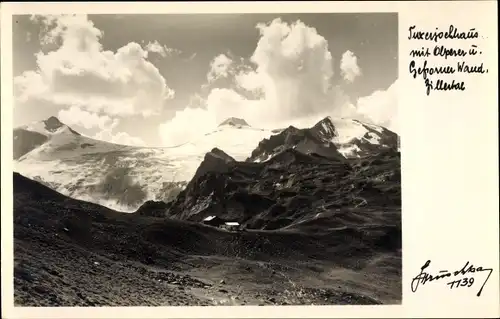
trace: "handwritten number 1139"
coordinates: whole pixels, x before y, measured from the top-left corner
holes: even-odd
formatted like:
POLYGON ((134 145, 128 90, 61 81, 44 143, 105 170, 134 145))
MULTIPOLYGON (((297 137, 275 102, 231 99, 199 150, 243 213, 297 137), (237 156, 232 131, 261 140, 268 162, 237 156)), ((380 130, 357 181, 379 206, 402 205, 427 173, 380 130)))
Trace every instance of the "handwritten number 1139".
POLYGON ((470 287, 472 286, 474 282, 474 278, 463 278, 458 280, 456 280, 448 283, 446 284, 450 286, 450 289, 461 287, 470 287))

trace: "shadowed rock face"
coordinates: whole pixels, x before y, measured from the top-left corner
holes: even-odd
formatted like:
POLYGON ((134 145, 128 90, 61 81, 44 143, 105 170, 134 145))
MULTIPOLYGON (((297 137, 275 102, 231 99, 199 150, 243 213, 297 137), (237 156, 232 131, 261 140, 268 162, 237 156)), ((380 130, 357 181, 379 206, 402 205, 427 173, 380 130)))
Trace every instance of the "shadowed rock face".
POLYGON ((43 144, 48 140, 48 137, 42 134, 37 132, 33 132, 22 129, 15 129, 13 132, 13 140, 14 138, 13 147, 13 156, 14 160, 16 160, 43 144))
POLYGON ((67 127, 71 133, 76 134, 74 135, 80 136, 81 134, 75 131, 68 126, 61 122, 57 117, 52 116, 42 122, 45 124, 45 129, 49 132, 53 133, 55 132, 62 127, 67 127))
MULTIPOLYGON (((43 152, 32 152, 19 161, 19 169, 29 174, 30 178, 37 179, 50 187, 71 197, 88 200, 120 210, 133 211, 149 200, 155 202, 162 200, 168 202, 174 199, 189 182, 189 194, 198 192, 205 197, 198 202, 196 208, 203 212, 208 204, 212 201, 235 216, 241 216, 241 203, 229 203, 227 207, 221 194, 225 193, 227 187, 236 187, 232 182, 224 180, 227 174, 245 174, 248 179, 258 179, 275 170, 294 170, 299 163, 303 166, 326 165, 331 162, 341 163, 346 161, 344 154, 334 141, 339 135, 338 123, 327 117, 308 129, 299 129, 292 126, 258 143, 245 164, 238 163, 223 150, 214 148, 203 157, 196 155, 196 164, 183 165, 191 160, 179 152, 173 158, 168 154, 168 150, 161 150, 117 145, 91 139, 80 135, 53 116, 42 122, 31 131, 19 128, 15 130, 14 157, 17 159, 44 143, 43 152), (253 165, 252 162, 266 161, 266 165, 253 165), (194 173, 200 158, 204 159, 194 173), (214 189, 207 187, 199 185, 213 185, 214 189)), ((397 135, 389 130, 355 121, 347 121, 348 126, 354 123, 359 127, 364 127, 365 136, 355 138, 350 143, 359 148, 353 154, 363 157, 371 157, 383 151, 396 149, 390 145, 397 145, 397 135), (376 138, 379 144, 370 143, 376 138)), ((243 119, 229 118, 220 125, 249 125, 243 119)), ((220 131, 226 130, 241 131, 226 127, 220 131)), ((194 215, 186 211, 183 216, 194 215)), ((260 185, 254 186, 261 188, 269 185, 260 185)), ((270 183, 281 184, 279 180, 270 183)), ((266 192, 272 191, 266 188, 266 192)))
MULTIPOLYGON (((203 174, 198 176, 195 183, 190 183, 169 206, 165 208, 166 216, 184 220, 199 221, 210 215, 215 215, 225 220, 235 220, 246 227, 256 229, 274 229, 294 227, 304 223, 320 229, 322 223, 315 223, 318 219, 327 224, 337 209, 348 210, 368 210, 382 207, 396 211, 400 209, 401 201, 400 176, 400 162, 399 153, 387 151, 369 159, 335 160, 315 154, 308 154, 292 149, 286 149, 265 162, 261 163, 237 162, 229 161, 230 165, 220 159, 220 165, 214 165, 214 170, 203 164, 199 168, 204 167, 203 174)), ((208 156, 210 164, 214 157, 208 156)))
POLYGON ((268 139, 263 140, 248 159, 248 161, 262 161, 287 148, 293 147, 297 150, 307 154, 316 153, 327 157, 331 157, 336 153, 331 149, 335 148, 346 158, 357 158, 374 156, 389 149, 398 150, 399 144, 397 134, 383 127, 371 124, 364 123, 357 120, 349 119, 333 119, 330 117, 326 117, 310 128, 304 129, 298 129, 292 126, 285 129, 272 130, 278 134, 268 139))
POLYGON ((306 154, 317 154, 332 159, 340 160, 344 158, 339 152, 332 140, 336 135, 335 128, 330 120, 324 119, 311 128, 303 129, 299 129, 292 126, 285 129, 278 134, 271 137, 260 142, 247 161, 257 161, 255 162, 265 161, 276 154, 288 149, 294 149, 299 152, 306 154))
POLYGON ((222 173, 224 172, 228 172, 230 168, 236 161, 230 156, 218 148, 215 148, 205 155, 204 159, 198 168, 192 180, 193 181, 197 180, 200 177, 204 175, 208 172, 218 172, 222 173))
POLYGON ((56 131, 64 125, 59 119, 53 116, 45 120, 44 119, 45 129, 50 132, 54 132, 56 131))
POLYGON ((330 140, 338 135, 337 131, 330 117, 326 117, 317 123, 310 129, 312 135, 313 134, 318 140, 323 141, 330 141, 330 140))
POLYGON ((309 129, 298 129, 291 126, 280 133, 262 141, 246 162, 238 162, 219 149, 214 149, 206 155, 193 179, 174 201, 168 205, 155 210, 155 215, 160 215, 159 211, 164 210, 166 216, 178 219, 199 222, 208 216, 215 215, 224 220, 235 220, 245 227, 256 229, 273 229, 288 228, 306 224, 316 228, 320 225, 314 221, 319 220, 327 224, 335 210, 377 209, 383 207, 396 211, 400 210, 401 200, 400 177, 400 155, 394 148, 381 148, 368 157, 357 159, 347 159, 340 154, 332 141, 338 133, 330 118, 326 118, 309 129))

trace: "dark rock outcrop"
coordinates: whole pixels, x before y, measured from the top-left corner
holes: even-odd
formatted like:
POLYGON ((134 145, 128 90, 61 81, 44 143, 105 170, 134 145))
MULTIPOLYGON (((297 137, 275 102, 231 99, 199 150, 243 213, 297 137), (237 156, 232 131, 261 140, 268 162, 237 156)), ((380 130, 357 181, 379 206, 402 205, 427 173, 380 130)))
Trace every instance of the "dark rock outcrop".
POLYGON ((24 155, 30 152, 39 146, 45 143, 48 139, 48 137, 40 133, 30 131, 20 128, 14 129, 13 134, 13 157, 15 161, 20 158, 24 155))
POLYGON ((254 161, 258 162, 267 160, 271 157, 285 150, 292 149, 305 154, 317 154, 327 158, 338 160, 344 159, 331 139, 336 135, 336 131, 331 121, 327 118, 319 122, 311 128, 301 129, 291 126, 283 130, 279 133, 261 141, 257 147, 246 161, 254 161))
POLYGON ((199 221, 210 215, 215 215, 225 220, 236 220, 246 228, 263 229, 275 229, 294 226, 304 222, 310 223, 321 215, 330 222, 325 216, 332 216, 336 209, 346 210, 385 207, 395 210, 400 209, 401 202, 400 175, 400 161, 398 153, 390 151, 368 159, 336 160, 315 154, 306 154, 294 149, 286 149, 264 163, 236 162, 227 158, 206 154, 210 164, 220 163, 217 165, 199 165, 203 174, 198 175, 166 210, 168 217, 192 221, 199 221))
POLYGON ((197 180, 201 176, 205 175, 208 172, 216 172, 223 173, 228 172, 230 168, 236 161, 230 156, 218 148, 215 148, 205 155, 204 159, 198 168, 192 180, 197 180))
POLYGON ((267 159, 284 148, 294 147, 298 150, 306 153, 315 152, 324 156, 330 155, 331 144, 333 144, 344 158, 356 158, 374 156, 389 149, 398 150, 399 146, 399 136, 394 132, 380 126, 364 123, 360 121, 352 119, 337 119, 334 121, 331 117, 326 117, 310 128, 306 129, 298 129, 294 127, 289 127, 285 129, 281 129, 273 130, 277 135, 263 141, 248 160, 251 161, 261 161, 267 159), (313 149, 319 149, 319 152, 313 149))

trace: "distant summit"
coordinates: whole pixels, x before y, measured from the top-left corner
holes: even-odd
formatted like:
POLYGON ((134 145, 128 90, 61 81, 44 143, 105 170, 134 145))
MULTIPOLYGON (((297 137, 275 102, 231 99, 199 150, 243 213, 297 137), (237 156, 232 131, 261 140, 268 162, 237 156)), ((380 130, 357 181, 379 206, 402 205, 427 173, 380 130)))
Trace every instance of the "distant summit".
POLYGON ((54 132, 56 131, 64 125, 57 117, 52 116, 47 119, 43 121, 45 125, 45 129, 50 132, 54 132))
POLYGON ((55 134, 59 134, 64 132, 68 132, 80 136, 81 134, 77 132, 54 116, 50 116, 50 117, 44 120, 33 122, 27 125, 21 126, 14 129, 15 130, 24 130, 32 132, 36 132, 43 135, 48 136, 55 134))
POLYGON ((318 138, 318 139, 326 141, 326 140, 330 140, 338 136, 338 134, 335 126, 334 126, 332 118, 328 116, 323 119, 313 126, 312 129, 314 133, 318 138))
POLYGON ((80 134, 61 122, 57 117, 52 116, 41 121, 31 123, 31 124, 18 127, 13 130, 13 158, 16 160, 40 146, 48 141, 51 135, 70 133, 80 137, 80 134))
POLYGON ((326 158, 340 160, 346 159, 339 152, 336 145, 333 142, 333 138, 337 135, 336 130, 332 122, 331 118, 327 117, 320 121, 311 128, 299 129, 291 125, 277 134, 264 139, 260 142, 255 150, 251 154, 247 161, 252 162, 259 162, 266 161, 278 154, 286 150, 292 149, 300 153, 308 155, 315 154, 326 158))
POLYGON ((220 126, 218 127, 227 125, 241 127, 246 126, 250 126, 245 120, 240 118, 230 117, 222 122, 222 123, 218 125, 220 126))
POLYGON ((398 135, 395 133, 383 127, 377 125, 365 123, 353 119, 335 118, 328 116, 317 122, 313 127, 300 129, 293 126, 286 128, 273 130, 274 135, 262 140, 247 159, 247 161, 254 162, 259 162, 266 161, 287 149, 292 149, 308 155, 314 154, 332 159, 337 158, 356 158, 375 155, 388 150, 398 150, 398 135))

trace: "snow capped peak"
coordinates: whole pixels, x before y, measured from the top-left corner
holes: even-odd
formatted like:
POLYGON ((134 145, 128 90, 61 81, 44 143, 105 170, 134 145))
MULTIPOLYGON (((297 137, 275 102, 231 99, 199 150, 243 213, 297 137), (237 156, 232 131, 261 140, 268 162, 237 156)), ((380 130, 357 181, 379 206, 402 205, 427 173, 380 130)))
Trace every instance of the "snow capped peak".
POLYGON ((16 128, 21 129, 28 131, 35 132, 41 134, 45 136, 50 136, 56 134, 65 133, 63 132, 71 133, 75 135, 81 135, 62 122, 55 116, 51 116, 45 120, 37 121, 27 125, 16 128))
POLYGON ((322 138, 327 139, 331 139, 337 136, 337 131, 334 125, 332 118, 329 116, 327 116, 316 124, 314 125, 313 130, 315 130, 322 138))
POLYGON ((273 130, 274 136, 261 142, 257 148, 251 155, 248 160, 257 162, 266 161, 283 149, 292 147, 295 149, 304 151, 306 153, 316 153, 320 154, 318 150, 326 151, 326 154, 335 154, 334 148, 346 158, 361 157, 379 153, 384 150, 397 148, 397 134, 377 125, 364 123, 353 119, 343 118, 334 118, 327 116, 308 129, 298 129, 292 126, 285 129, 277 130, 273 130))
POLYGON ((333 122, 335 121, 331 118, 333 117, 328 116, 324 118, 317 123, 316 124, 315 126, 324 125, 330 126, 333 127, 333 122))
POLYGON ((43 121, 46 130, 53 133, 60 129, 62 127, 67 126, 61 122, 57 117, 52 116, 47 119, 43 121))
POLYGON ((222 159, 225 161, 234 161, 234 159, 225 152, 222 150, 216 147, 209 152, 205 155, 205 157, 210 156, 222 159))
POLYGON ((340 152, 347 157, 359 157, 377 153, 384 150, 397 148, 397 143, 398 135, 395 133, 383 127, 376 125, 367 123, 354 119, 349 119, 344 118, 340 119, 335 119, 334 124, 338 133, 332 140, 338 147, 340 152))
POLYGON ((245 120, 240 118, 231 117, 224 120, 220 125, 219 123, 219 127, 221 126, 225 126, 225 125, 241 127, 245 126, 249 127, 250 126, 245 120))

